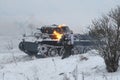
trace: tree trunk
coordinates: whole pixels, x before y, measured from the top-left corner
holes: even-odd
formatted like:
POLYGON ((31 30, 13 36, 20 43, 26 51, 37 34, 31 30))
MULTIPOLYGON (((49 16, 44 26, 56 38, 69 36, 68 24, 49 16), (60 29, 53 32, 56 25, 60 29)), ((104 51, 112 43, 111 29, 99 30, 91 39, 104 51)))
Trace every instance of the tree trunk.
POLYGON ((120 59, 116 60, 114 58, 110 58, 110 60, 108 57, 107 59, 103 59, 105 60, 106 68, 108 72, 116 72, 119 66, 119 61, 118 60, 120 59))

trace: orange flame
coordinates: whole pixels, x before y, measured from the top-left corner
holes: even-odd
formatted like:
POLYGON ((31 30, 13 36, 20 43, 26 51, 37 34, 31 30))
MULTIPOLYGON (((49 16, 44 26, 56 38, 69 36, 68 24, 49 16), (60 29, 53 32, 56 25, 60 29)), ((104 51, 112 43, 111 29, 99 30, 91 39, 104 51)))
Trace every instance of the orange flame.
POLYGON ((57 26, 60 28, 64 26, 67 26, 65 24, 61 24, 57 26))
POLYGON ((61 34, 58 32, 54 30, 53 34, 55 35, 58 41, 62 38, 63 34, 61 34))

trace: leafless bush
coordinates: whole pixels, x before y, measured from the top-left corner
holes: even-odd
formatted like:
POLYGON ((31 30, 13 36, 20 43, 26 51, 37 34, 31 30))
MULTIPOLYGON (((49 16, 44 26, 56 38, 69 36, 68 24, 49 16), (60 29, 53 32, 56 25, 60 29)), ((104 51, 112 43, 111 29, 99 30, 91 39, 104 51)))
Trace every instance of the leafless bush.
POLYGON ((73 71, 72 70, 72 75, 74 79, 74 80, 78 80, 78 69, 77 65, 73 71))
POLYGON ((82 80, 85 80, 84 73, 83 71, 82 74, 82 80))
POLYGON ((96 45, 98 46, 96 46, 100 53, 100 54, 103 58, 105 62, 107 71, 110 72, 116 72, 119 66, 118 62, 119 64, 120 50, 120 6, 117 7, 117 8, 110 11, 107 15, 103 15, 102 18, 97 19, 93 21, 91 27, 90 31, 90 35, 96 40, 96 45))
POLYGON ((102 75, 103 79, 108 80, 107 76, 104 74, 102 75))
POLYGON ((15 58, 14 52, 12 52, 13 61, 17 66, 16 56, 15 58))
POLYGON ((8 50, 12 50, 14 47, 12 40, 8 41, 8 44, 6 46, 6 47, 8 50))
POLYGON ((4 80, 5 76, 5 73, 3 71, 3 80, 4 80))
POLYGON ((57 71, 56 66, 56 64, 53 58, 52 61, 54 65, 55 73, 57 71))
POLYGON ((6 46, 6 47, 10 52, 12 54, 13 60, 17 66, 17 63, 16 58, 13 51, 10 51, 14 49, 13 41, 11 39, 6 46))
POLYGON ((36 80, 40 80, 39 77, 38 71, 39 71, 37 67, 35 66, 34 66, 30 69, 32 70, 34 74, 33 75, 33 79, 36 80))

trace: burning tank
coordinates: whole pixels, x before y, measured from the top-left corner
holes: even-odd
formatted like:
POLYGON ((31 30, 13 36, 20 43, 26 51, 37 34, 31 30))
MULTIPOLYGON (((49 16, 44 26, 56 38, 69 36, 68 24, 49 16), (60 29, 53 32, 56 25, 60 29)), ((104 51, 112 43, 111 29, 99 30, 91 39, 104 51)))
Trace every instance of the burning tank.
MULTIPOLYGON (((34 35, 30 37, 34 38, 33 39, 29 41, 27 39, 29 38, 27 37, 28 38, 24 37, 24 38, 19 44, 19 49, 26 53, 27 54, 31 56, 31 55, 35 55, 36 57, 40 57, 38 56, 43 55, 51 57, 56 56, 60 56, 64 54, 64 48, 62 44, 60 43, 59 42, 59 41, 62 37, 64 33, 70 33, 73 31, 71 30, 70 30, 68 26, 64 25, 57 25, 53 24, 55 25, 45 26, 40 27, 42 28, 37 28, 38 32, 34 33, 34 35)), ((74 54, 78 54, 82 52, 83 52, 83 50, 90 48, 90 45, 91 47, 93 43, 92 43, 90 39, 84 39, 83 41, 80 35, 81 34, 74 34, 74 46, 72 50, 73 55, 74 54)))

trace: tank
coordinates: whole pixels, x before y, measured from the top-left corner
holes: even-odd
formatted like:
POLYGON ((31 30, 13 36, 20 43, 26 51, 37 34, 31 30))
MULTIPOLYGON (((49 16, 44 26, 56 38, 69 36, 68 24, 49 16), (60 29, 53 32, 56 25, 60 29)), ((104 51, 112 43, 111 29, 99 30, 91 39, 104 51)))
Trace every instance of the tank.
MULTIPOLYGON (((30 37, 34 38, 30 40, 26 40, 29 38, 27 37, 24 37, 22 41, 19 44, 19 49, 27 54, 31 56, 34 55, 37 57, 41 57, 39 56, 43 55, 48 57, 61 56, 63 55, 65 51, 62 43, 61 43, 58 41, 62 38, 63 34, 68 33, 68 34, 72 32, 72 30, 70 30, 68 26, 64 25, 60 25, 52 24, 54 25, 46 26, 42 26, 41 28, 37 28, 38 31, 35 33, 34 34, 34 35, 28 37, 30 37)), ((74 46, 72 50, 71 50, 73 55, 75 54, 79 54, 84 52, 87 51, 92 48, 93 44, 90 39, 89 36, 84 37, 85 35, 84 36, 79 34, 74 34, 74 46)))

